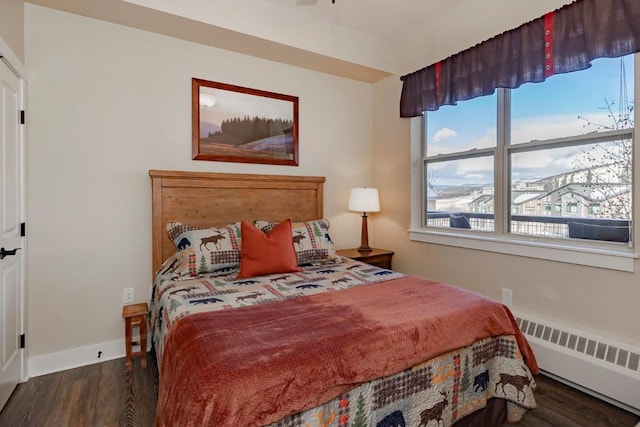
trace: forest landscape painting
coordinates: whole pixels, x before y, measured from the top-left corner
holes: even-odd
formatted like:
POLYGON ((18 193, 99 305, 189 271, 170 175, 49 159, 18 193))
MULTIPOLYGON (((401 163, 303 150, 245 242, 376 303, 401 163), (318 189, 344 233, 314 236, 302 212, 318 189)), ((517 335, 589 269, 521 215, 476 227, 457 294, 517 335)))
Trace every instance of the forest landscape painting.
POLYGON ((257 163, 298 166, 298 97, 221 83, 192 78, 192 159, 199 160, 257 163))

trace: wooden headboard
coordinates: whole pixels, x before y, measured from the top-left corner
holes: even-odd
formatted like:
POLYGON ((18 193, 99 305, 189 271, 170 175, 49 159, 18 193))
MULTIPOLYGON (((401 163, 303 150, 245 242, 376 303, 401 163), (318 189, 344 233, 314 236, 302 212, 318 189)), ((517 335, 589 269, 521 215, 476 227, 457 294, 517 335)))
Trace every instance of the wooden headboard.
POLYGON ((153 274, 158 271, 162 263, 175 252, 175 246, 166 233, 166 223, 173 221, 205 228, 215 226, 222 226, 244 219, 253 220, 278 221, 289 217, 292 221, 304 221, 323 218, 323 189, 324 177, 215 173, 149 170, 152 183, 152 260, 153 274))

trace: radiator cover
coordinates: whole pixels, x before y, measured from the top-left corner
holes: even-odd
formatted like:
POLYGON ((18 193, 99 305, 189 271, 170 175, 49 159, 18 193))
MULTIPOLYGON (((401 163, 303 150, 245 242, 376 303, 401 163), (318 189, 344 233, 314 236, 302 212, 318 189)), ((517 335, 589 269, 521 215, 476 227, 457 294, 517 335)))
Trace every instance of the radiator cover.
POLYGON ((631 345, 530 316, 514 312, 518 325, 526 336, 535 354, 541 371, 595 396, 636 414, 640 415, 640 349, 631 345))

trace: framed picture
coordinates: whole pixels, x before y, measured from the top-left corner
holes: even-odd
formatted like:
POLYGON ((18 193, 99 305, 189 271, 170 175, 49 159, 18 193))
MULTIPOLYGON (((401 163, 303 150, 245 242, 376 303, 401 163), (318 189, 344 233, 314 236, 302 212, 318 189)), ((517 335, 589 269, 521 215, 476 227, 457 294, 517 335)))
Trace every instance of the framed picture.
POLYGON ((192 159, 198 160, 255 163, 297 166, 299 161, 298 146, 298 97, 192 78, 192 159))

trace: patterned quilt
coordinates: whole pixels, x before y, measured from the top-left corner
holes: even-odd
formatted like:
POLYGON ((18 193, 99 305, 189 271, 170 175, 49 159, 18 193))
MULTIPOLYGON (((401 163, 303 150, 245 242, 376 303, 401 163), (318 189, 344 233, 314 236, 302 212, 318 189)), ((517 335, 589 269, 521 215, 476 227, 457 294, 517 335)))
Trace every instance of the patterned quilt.
POLYGON ((485 407, 489 398, 498 397, 507 399, 507 421, 518 422, 526 411, 536 407, 533 391, 537 386, 527 367, 521 361, 516 341, 511 335, 484 339, 460 350, 448 353, 395 375, 381 380, 364 383, 351 391, 319 407, 288 417, 268 427, 362 427, 367 426, 386 427, 409 426, 450 426, 475 411, 485 407))
MULTIPOLYGON (((372 426, 449 426, 472 412, 484 407, 489 398, 498 397, 508 399, 508 421, 518 421, 527 409, 536 407, 533 392, 536 383, 523 359, 514 336, 500 336, 483 339, 465 347, 442 355, 395 375, 357 385, 349 392, 318 407, 285 418, 269 427, 372 426)), ((315 293, 336 291, 356 286, 362 286, 402 277, 402 274, 347 259, 343 264, 306 267, 302 272, 235 280, 233 275, 218 277, 204 277, 194 280, 180 280, 169 270, 155 279, 151 307, 151 318, 154 344, 160 364, 168 331, 180 319, 190 314, 266 303, 315 293)))
MULTIPOLYGON (((170 270, 157 276, 154 284, 151 305, 151 323, 155 348, 160 364, 167 331, 177 320, 190 314, 266 303, 306 295, 329 291, 335 291, 361 285, 371 284, 401 277, 403 274, 347 259, 343 263, 306 267, 302 272, 271 275, 235 280, 236 273, 225 276, 212 277, 205 275, 198 279, 181 280, 170 270)), ((164 263, 171 265, 171 258, 164 263)))

